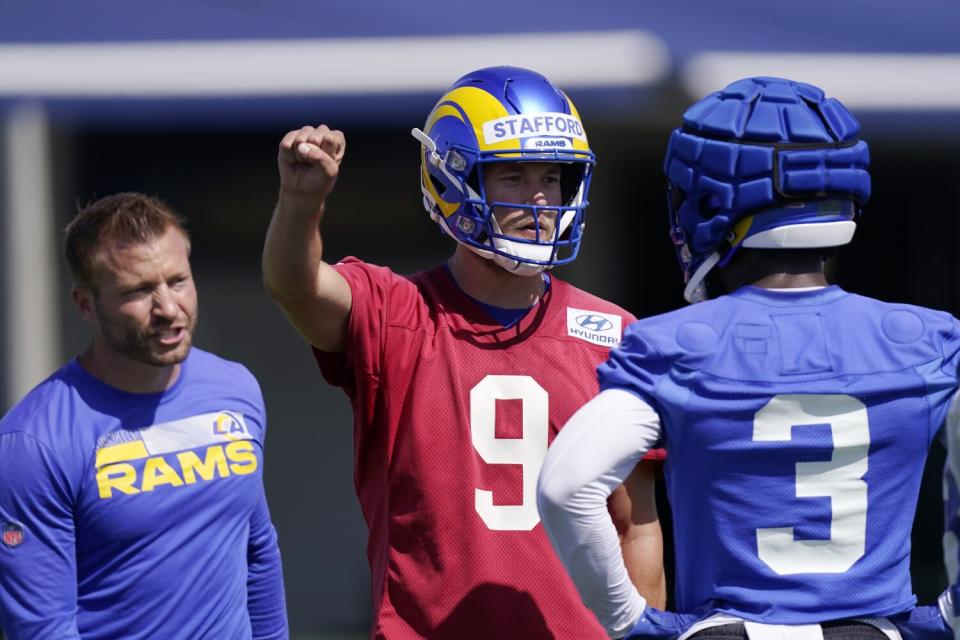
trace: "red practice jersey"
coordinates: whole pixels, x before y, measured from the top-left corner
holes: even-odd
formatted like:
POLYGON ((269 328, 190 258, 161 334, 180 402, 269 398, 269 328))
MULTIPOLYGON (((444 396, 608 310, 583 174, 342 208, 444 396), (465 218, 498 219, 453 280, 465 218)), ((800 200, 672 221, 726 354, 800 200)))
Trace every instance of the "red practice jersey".
POLYGON ((520 322, 506 330, 464 294, 442 266, 407 278, 386 269, 349 258, 335 267, 350 285, 353 298, 345 355, 314 351, 325 379, 348 392, 355 415, 355 485, 370 532, 368 546, 374 614, 372 638, 438 638, 606 639, 606 634, 582 603, 539 522, 535 498, 537 478, 549 443, 574 411, 599 392, 595 368, 620 341, 623 328, 635 318, 622 309, 554 278, 546 295, 520 322))

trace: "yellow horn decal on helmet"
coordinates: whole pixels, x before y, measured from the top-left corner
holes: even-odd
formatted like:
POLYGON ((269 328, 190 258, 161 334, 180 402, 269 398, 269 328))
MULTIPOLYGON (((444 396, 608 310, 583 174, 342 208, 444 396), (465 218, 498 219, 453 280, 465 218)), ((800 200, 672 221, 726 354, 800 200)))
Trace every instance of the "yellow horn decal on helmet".
MULTIPOLYGON (((458 202, 447 202, 437 191, 429 174, 426 155, 428 152, 426 148, 421 148, 421 182, 430 193, 440 212, 445 218, 449 218, 460 206, 458 202)), ((446 117, 452 117, 464 121, 463 114, 452 104, 457 101, 450 98, 460 90, 450 92, 441 99, 427 118, 424 128, 428 135, 434 124, 440 119, 446 117)))
MULTIPOLYGON (((485 151, 497 148, 516 148, 516 142, 497 145, 484 145, 482 128, 485 121, 510 115, 507 110, 495 97, 483 90, 475 87, 459 87, 449 92, 442 97, 427 118, 424 129, 428 136, 435 123, 445 117, 452 117, 464 122, 472 128, 479 149, 485 151)), ((426 149, 421 149, 421 178, 426 188, 432 195, 442 215, 446 218, 451 217, 460 206, 459 202, 447 202, 437 192, 427 170, 425 159, 426 149)))
POLYGON ((735 224, 732 229, 733 237, 730 243, 731 246, 736 247, 744 240, 751 227, 754 220, 754 216, 749 216, 742 219, 735 224))
POLYGON ((432 127, 440 118, 449 116, 454 117, 462 121, 463 119, 461 112, 457 109, 445 99, 438 104, 430 114, 424 127, 425 132, 429 132, 432 127))
MULTIPOLYGON (((581 140, 575 137, 572 140, 573 147, 575 150, 590 151, 589 145, 586 140, 581 140)), ((571 115, 577 119, 582 125, 582 120, 574 104, 566 94, 562 92, 571 110, 571 115)), ((586 138, 585 133, 583 138, 586 138)))
POLYGON ((501 101, 486 91, 475 87, 466 86, 458 88, 448 93, 441 102, 455 103, 466 113, 468 124, 471 126, 480 151, 495 151, 499 149, 515 149, 519 146, 512 140, 491 144, 485 142, 483 127, 486 122, 511 115, 501 101))
POLYGON ((424 130, 428 131, 439 118, 448 115, 453 115, 459 119, 463 120, 460 109, 465 114, 477 136, 478 140, 482 140, 482 125, 485 121, 510 115, 502 103, 489 93, 476 87, 467 86, 454 89, 443 96, 428 117, 424 130), (454 105, 460 106, 459 111, 454 105))
POLYGON ((422 183, 432 196, 440 212, 444 218, 449 218, 460 206, 459 202, 449 202, 443 199, 436 189, 426 168, 426 164, 421 163, 421 179, 422 183))

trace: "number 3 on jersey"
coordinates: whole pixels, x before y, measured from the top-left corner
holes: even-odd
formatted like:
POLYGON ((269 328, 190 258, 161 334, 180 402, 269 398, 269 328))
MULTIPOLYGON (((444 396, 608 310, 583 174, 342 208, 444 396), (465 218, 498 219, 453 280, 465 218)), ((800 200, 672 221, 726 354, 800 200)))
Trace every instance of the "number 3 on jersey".
POLYGON ((825 540, 795 540, 793 526, 756 529, 759 558, 780 575, 807 573, 844 573, 865 553, 867 510, 867 484, 862 478, 867 473, 870 438, 867 411, 863 403, 849 395, 802 395, 784 394, 775 396, 754 417, 753 438, 755 442, 790 441, 793 427, 829 424, 833 441, 833 453, 830 461, 796 463, 795 481, 797 498, 827 496, 831 498, 830 538, 825 540))
POLYGON ((470 390, 470 420, 472 444, 485 463, 522 465, 522 502, 518 505, 494 505, 492 491, 475 489, 475 507, 482 520, 491 530, 532 530, 539 521, 535 495, 537 479, 547 451, 549 427, 549 406, 548 393, 531 376, 489 375, 470 390), (522 404, 522 438, 496 438, 496 400, 520 400, 522 404))

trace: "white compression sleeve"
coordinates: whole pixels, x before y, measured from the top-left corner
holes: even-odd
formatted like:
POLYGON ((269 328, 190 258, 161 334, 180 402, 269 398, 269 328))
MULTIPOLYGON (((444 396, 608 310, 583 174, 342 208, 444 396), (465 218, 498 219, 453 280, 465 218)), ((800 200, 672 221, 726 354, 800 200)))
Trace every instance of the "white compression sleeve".
POLYGON ((618 534, 607 510, 607 497, 622 483, 642 457, 660 437, 660 420, 653 408, 639 397, 625 390, 610 389, 602 392, 573 415, 550 446, 539 477, 538 490, 538 507, 543 524, 555 549, 573 580, 585 604, 592 610, 611 637, 622 637, 641 615, 646 603, 630 581, 621 553, 618 534))
MULTIPOLYGON (((947 449, 947 453, 944 483, 944 498, 947 510, 956 508, 956 503, 950 499, 950 486, 946 481, 951 478, 954 483, 960 483, 960 390, 953 397, 946 419, 943 436, 947 449)), ((945 565, 949 583, 954 585, 960 581, 960 542, 955 531, 951 531, 948 524, 942 540, 945 565)), ((957 622, 952 615, 949 619, 952 627, 957 622)), ((954 514, 949 512, 946 517, 948 521, 954 514)), ((960 630, 956 635, 960 636, 960 630)))

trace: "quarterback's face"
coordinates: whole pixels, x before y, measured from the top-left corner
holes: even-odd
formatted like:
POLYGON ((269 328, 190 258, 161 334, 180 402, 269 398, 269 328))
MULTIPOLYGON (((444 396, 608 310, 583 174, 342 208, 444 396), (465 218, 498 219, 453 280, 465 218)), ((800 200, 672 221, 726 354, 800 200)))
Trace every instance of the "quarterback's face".
POLYGON ((197 294, 190 267, 187 241, 177 229, 169 227, 164 234, 145 243, 126 244, 107 242, 94 257, 95 289, 91 296, 92 310, 86 315, 94 330, 94 339, 117 354, 141 363, 162 367, 179 364, 188 356, 198 312, 197 294))
MULTIPOLYGON (((561 204, 561 169, 558 164, 546 162, 508 162, 486 165, 484 173, 484 187, 488 204, 497 202, 521 205, 556 206, 561 204)), ((557 217, 557 210, 541 210, 535 221, 532 208, 498 206, 493 209, 494 217, 505 235, 533 240, 547 241, 552 239, 557 217), (537 232, 537 223, 539 223, 539 238, 537 232)))

